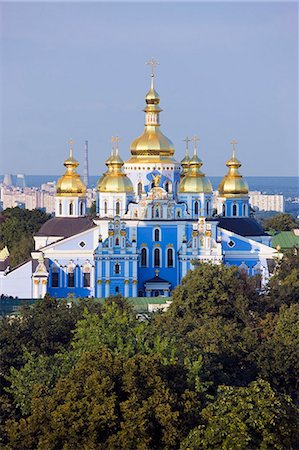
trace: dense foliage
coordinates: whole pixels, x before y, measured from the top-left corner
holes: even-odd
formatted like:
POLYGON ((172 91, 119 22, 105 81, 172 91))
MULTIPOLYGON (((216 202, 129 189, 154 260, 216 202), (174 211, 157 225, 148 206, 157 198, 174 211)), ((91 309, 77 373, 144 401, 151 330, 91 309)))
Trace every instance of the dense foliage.
POLYGON ((238 278, 236 269, 218 265, 201 264, 186 276, 181 285, 174 291, 172 304, 167 312, 154 314, 149 322, 139 322, 129 303, 120 297, 107 299, 103 304, 91 299, 83 299, 72 304, 47 297, 32 308, 23 310, 21 319, 4 318, 1 323, 0 340, 2 355, 2 445, 4 449, 125 449, 245 449, 276 449, 295 450, 297 446, 296 426, 299 418, 297 406, 299 328, 298 282, 299 264, 298 257, 291 255, 284 257, 265 292, 256 293, 254 280, 242 280, 238 278))
POLYGON ((30 258, 31 252, 34 248, 33 235, 38 231, 42 224, 46 222, 51 216, 40 210, 36 209, 31 211, 17 207, 13 208, 6 208, 1 214, 2 220, 0 224, 0 244, 1 248, 7 246, 10 253, 10 266, 13 267, 30 258))
POLYGON ((274 216, 270 218, 263 220, 263 225, 266 230, 283 231, 290 231, 296 228, 299 228, 299 221, 297 220, 290 214, 285 213, 281 213, 274 216))

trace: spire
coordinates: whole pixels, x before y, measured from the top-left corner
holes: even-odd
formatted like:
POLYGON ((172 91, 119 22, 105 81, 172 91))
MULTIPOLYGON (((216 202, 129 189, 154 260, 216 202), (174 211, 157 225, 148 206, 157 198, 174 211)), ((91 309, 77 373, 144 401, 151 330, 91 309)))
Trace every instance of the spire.
POLYGON ((193 143, 193 156, 190 160, 190 166, 195 166, 200 168, 202 166, 202 162, 198 156, 197 155, 197 143, 200 139, 198 136, 194 135, 191 139, 191 140, 193 143))
POLYGON ((71 139, 70 138, 69 145, 69 158, 72 159, 73 157, 73 144, 76 142, 74 141, 71 139))
POLYGON ((181 164, 183 171, 182 169, 181 178, 182 178, 188 173, 190 164, 189 150, 188 145, 192 140, 187 135, 183 142, 186 142, 186 150, 185 157, 182 159, 181 164))
POLYGON ((153 57, 148 61, 147 60, 146 65, 151 65, 151 78, 150 93, 152 90, 153 94, 155 92, 154 87, 154 80, 155 72, 154 74, 155 66, 159 65, 159 61, 158 63, 153 57))

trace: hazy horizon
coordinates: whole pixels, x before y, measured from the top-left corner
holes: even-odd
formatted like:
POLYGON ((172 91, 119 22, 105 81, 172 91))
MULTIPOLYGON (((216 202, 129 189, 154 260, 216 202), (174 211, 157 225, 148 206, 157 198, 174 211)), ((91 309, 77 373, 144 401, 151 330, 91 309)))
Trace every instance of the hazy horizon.
POLYGON ((104 162, 110 151, 110 137, 117 134, 121 137, 120 154, 124 160, 128 159, 130 142, 143 132, 144 116, 144 97, 149 88, 150 70, 144 63, 153 55, 160 63, 156 70, 156 88, 161 98, 161 130, 174 142, 176 159, 180 160, 184 154, 184 136, 200 135, 198 151, 203 163, 203 171, 208 176, 223 176, 227 170, 225 163, 231 155, 231 139, 237 138, 237 155, 242 163, 241 173, 246 176, 298 176, 298 26, 297 19, 298 5, 294 3, 81 3, 1 3, 1 60, 2 64, 1 85, 2 96, 1 119, 1 150, 0 173, 43 175, 63 174, 64 170, 63 162, 68 155, 68 139, 74 138, 74 156, 80 161, 79 174, 83 172, 84 140, 89 140, 89 160, 91 176, 100 176, 106 169, 104 162))

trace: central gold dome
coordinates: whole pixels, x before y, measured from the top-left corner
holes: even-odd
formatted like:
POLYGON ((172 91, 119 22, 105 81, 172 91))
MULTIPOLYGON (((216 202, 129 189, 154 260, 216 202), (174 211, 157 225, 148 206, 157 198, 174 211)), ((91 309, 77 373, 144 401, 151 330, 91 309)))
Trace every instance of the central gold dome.
POLYGON ((160 162, 177 163, 173 157, 174 153, 174 146, 171 140, 162 133, 160 129, 159 115, 162 110, 159 106, 160 100, 159 94, 157 92, 154 88, 154 75, 152 74, 150 91, 145 96, 146 106, 143 111, 146 113, 145 120, 145 127, 143 133, 131 143, 130 149, 132 157, 126 163, 149 162, 160 162))

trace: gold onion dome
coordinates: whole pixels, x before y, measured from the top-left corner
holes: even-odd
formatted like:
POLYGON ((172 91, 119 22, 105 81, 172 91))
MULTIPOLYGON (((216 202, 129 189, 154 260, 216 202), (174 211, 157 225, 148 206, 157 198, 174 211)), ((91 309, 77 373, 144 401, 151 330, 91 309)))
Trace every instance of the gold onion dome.
POLYGON ((232 154, 232 158, 227 161, 226 165, 229 169, 227 174, 224 177, 218 187, 219 195, 224 197, 231 198, 243 196, 247 196, 249 190, 247 182, 243 178, 241 174, 240 174, 238 170, 241 166, 241 164, 236 157, 235 152, 235 144, 238 143, 234 140, 230 143, 232 143, 233 149, 232 154))
POLYGON ((56 190, 56 194, 59 196, 84 196, 86 192, 86 186, 82 181, 79 174, 76 171, 76 169, 79 165, 78 161, 73 158, 72 151, 72 146, 74 142, 70 141, 70 150, 69 156, 64 162, 64 166, 66 167, 66 171, 64 175, 58 180, 56 190))
MULTIPOLYGON (((150 89, 146 95, 145 99, 146 103, 144 110, 146 114, 144 132, 131 143, 130 149, 132 157, 130 159, 127 163, 141 162, 176 162, 173 157, 174 153, 174 146, 171 140, 166 137, 160 130, 159 114, 162 110, 159 105, 160 101, 159 95, 154 87, 154 73, 152 68, 151 83, 150 89)), ((152 67, 157 63, 153 60, 151 60, 152 67)))
POLYGON ((179 189, 179 193, 212 193, 212 186, 210 181, 200 169, 202 165, 202 162, 197 155, 196 142, 197 138, 193 138, 194 142, 194 154, 189 163, 189 167, 190 167, 188 171, 180 182, 179 189))
POLYGON ((101 192, 122 193, 133 193, 134 191, 133 185, 131 181, 127 176, 122 170, 124 162, 120 157, 118 153, 118 146, 114 155, 113 149, 111 155, 107 160, 106 164, 108 168, 107 172, 102 176, 98 182, 97 186, 97 190, 101 192))

